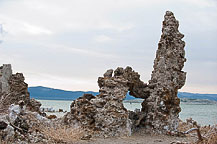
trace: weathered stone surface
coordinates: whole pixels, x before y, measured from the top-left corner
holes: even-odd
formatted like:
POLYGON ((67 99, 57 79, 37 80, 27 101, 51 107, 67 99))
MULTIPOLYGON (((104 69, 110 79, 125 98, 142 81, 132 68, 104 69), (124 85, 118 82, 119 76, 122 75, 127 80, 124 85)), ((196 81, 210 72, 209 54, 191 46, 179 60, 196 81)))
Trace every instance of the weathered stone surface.
POLYGON ((71 110, 64 118, 64 122, 67 124, 71 124, 80 126, 90 133, 91 132, 95 136, 103 137, 120 136, 131 136, 131 122, 129 118, 129 114, 127 110, 123 105, 123 101, 126 96, 127 92, 131 89, 135 90, 135 95, 138 97, 146 97, 146 94, 140 95, 136 95, 139 90, 143 91, 142 88, 146 88, 148 86, 139 79, 140 77, 138 73, 133 71, 132 68, 128 67, 124 69, 120 67, 115 70, 113 76, 113 70, 108 70, 104 75, 104 77, 98 77, 98 84, 100 88, 100 94, 95 97, 92 95, 85 94, 85 95, 72 102, 71 106, 71 110))
POLYGON ((179 23, 175 18, 172 12, 167 11, 164 17, 162 32, 161 38, 159 43, 158 48, 154 62, 154 69, 152 72, 151 79, 149 82, 150 96, 143 102, 142 107, 142 111, 148 115, 145 118, 145 125, 148 126, 154 130, 159 133, 164 132, 173 132, 177 130, 178 124, 179 118, 178 120, 179 113, 181 110, 180 105, 179 107, 180 101, 177 95, 178 91, 185 83, 186 76, 186 72, 183 72, 182 69, 186 60, 185 55, 184 47, 186 43, 181 39, 185 36, 178 31, 179 23))
POLYGON ((90 94, 88 95, 84 94, 83 96, 75 100, 71 103, 70 108, 71 109, 69 113, 67 113, 64 117, 64 123, 72 125, 76 127, 77 126, 82 126, 84 128, 91 128, 93 124, 94 119, 93 115, 94 116, 96 112, 96 107, 90 103, 90 100, 96 97, 90 94))
POLYGON ((33 98, 31 99, 30 100, 28 104, 27 103, 27 107, 30 111, 34 111, 40 113, 41 113, 40 109, 41 105, 41 103, 33 98))
POLYGON ((30 98, 29 97, 28 86, 24 81, 25 79, 22 73, 20 73, 12 74, 11 64, 5 64, 1 67, 0 68, 0 111, 2 112, 6 110, 4 109, 8 109, 9 105, 13 103, 17 103, 21 100, 22 100, 26 103, 28 103, 30 98))
POLYGON ((11 104, 7 113, 3 115, 0 115, 0 128, 1 126, 0 132, 0 136, 1 140, 6 141, 12 143, 16 142, 17 143, 21 143, 21 141, 24 143, 47 143, 47 140, 44 136, 43 138, 42 129, 51 124, 51 121, 46 118, 41 116, 36 112, 32 112, 25 109, 26 105, 20 102, 19 105, 13 104, 11 104))
MULTIPOLYGON (((28 90, 27 91, 28 85, 24 81, 24 77, 22 73, 12 74, 11 65, 3 65, 0 69, 0 142, 7 143, 57 143, 56 139, 51 136, 56 134, 56 130, 54 133, 50 134, 49 130, 51 129, 55 130, 60 127, 65 130, 66 129, 59 126, 62 123, 59 123, 58 119, 50 120, 41 115, 45 115, 40 110, 41 103, 32 98, 30 101, 28 90)), ((48 118, 54 118, 54 115, 48 118)))
POLYGON ((0 93, 8 93, 10 89, 9 83, 8 82, 11 76, 12 76, 12 72, 11 65, 9 64, 4 64, 4 65, 0 67, 0 93))

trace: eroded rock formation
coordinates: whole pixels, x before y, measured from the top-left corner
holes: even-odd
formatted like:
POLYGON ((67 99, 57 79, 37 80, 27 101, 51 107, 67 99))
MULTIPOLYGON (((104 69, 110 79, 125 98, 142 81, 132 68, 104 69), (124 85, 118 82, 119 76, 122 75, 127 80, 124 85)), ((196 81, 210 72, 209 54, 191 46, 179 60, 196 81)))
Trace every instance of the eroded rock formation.
POLYGON ((28 103, 30 99, 28 90, 28 86, 24 81, 24 77, 22 73, 20 73, 12 74, 12 69, 10 64, 4 64, 4 65, 0 67, 0 107, 1 111, 3 111, 8 108, 10 104, 16 103, 21 100, 22 100, 26 103, 28 103))
POLYGON ((24 77, 22 73, 12 74, 11 64, 5 64, 0 67, 0 143, 5 141, 8 143, 48 143, 47 140, 42 133, 44 128, 49 125, 50 127, 51 122, 47 118, 42 116, 40 110, 41 103, 33 99, 30 99, 28 89, 28 85, 24 81, 24 77))
POLYGON ((49 143, 47 138, 44 136, 43 131, 47 126, 52 127, 49 125, 53 122, 51 121, 45 117, 42 117, 39 113, 30 111, 25 108, 25 104, 22 100, 18 102, 18 105, 14 104, 9 105, 8 113, 3 115, 0 115, 0 122, 1 126, 0 133, 0 138, 1 142, 14 143, 49 143))
MULTIPOLYGON (((103 77, 98 77, 98 84, 100 88, 100 94, 95 97, 92 95, 85 94, 85 95, 72 102, 71 107, 71 111, 64 118, 64 123, 69 124, 75 125, 77 124, 86 130, 90 135, 90 133, 96 136, 102 137, 121 136, 131 136, 131 122, 129 118, 129 113, 123 105, 123 101, 126 96, 127 92, 131 89, 135 90, 135 96, 137 92, 147 87, 147 84, 143 83, 140 79, 140 75, 132 70, 132 68, 128 67, 124 69, 119 67, 114 71, 111 69, 106 72, 103 77)), ((146 93, 145 93, 139 97, 146 97, 146 93)))
MULTIPOLYGON (((167 11, 164 17, 161 39, 158 45, 158 48, 154 62, 154 69, 152 72, 151 80, 147 84, 140 80, 140 75, 129 67, 124 68, 118 67, 114 72, 111 68, 105 72, 103 76, 98 78, 99 91, 99 95, 95 96, 90 94, 86 94, 79 98, 73 101, 70 107, 72 109, 63 118, 56 121, 59 125, 66 124, 69 129, 73 127, 81 127, 86 132, 84 139, 89 138, 92 136, 101 137, 126 136, 131 136, 132 128, 137 127, 144 127, 148 132, 167 133, 172 134, 176 132, 178 125, 178 117, 180 110, 180 101, 177 95, 178 90, 185 84, 186 74, 182 69, 186 60, 184 48, 185 44, 181 39, 185 36, 178 31, 179 25, 172 12, 167 11), (129 91, 132 96, 144 99, 141 111, 131 112, 126 109, 123 104, 123 101, 128 91, 129 91)), ((32 142, 30 143, 35 143, 39 138, 39 142, 46 142, 47 138, 43 137, 43 128, 47 126, 48 130, 57 123, 55 123, 40 115, 40 108, 41 104, 34 99, 30 100, 28 91, 27 90, 28 86, 24 81, 23 73, 12 74, 11 65, 3 65, 0 69, 0 110, 4 112, 9 108, 9 113, 0 115, 0 136, 5 140, 11 139, 32 142), (20 138, 14 138, 16 134, 20 138)))
POLYGON ((10 64, 4 64, 4 65, 0 67, 0 113, 7 113, 7 110, 11 104, 18 104, 19 101, 23 101, 26 104, 27 108, 33 111, 40 113, 40 106, 41 106, 40 102, 37 101, 33 99, 30 99, 30 95, 28 91, 28 84, 24 81, 25 79, 22 73, 20 73, 12 74, 12 69, 10 64))
POLYGON ((9 80, 12 75, 12 71, 11 66, 10 64, 4 64, 4 65, 0 67, 0 92, 3 93, 8 93, 10 89, 9 84, 9 80))
POLYGON ((111 69, 107 70, 103 77, 98 77, 98 84, 100 88, 100 94, 95 97, 91 95, 86 95, 72 102, 71 107, 71 111, 64 118, 64 122, 67 124, 77 124, 87 130, 92 132, 94 136, 101 136, 105 137, 110 136, 127 136, 131 134, 131 129, 136 126, 140 126, 145 127, 148 131, 160 133, 167 133, 172 134, 176 132, 178 125, 178 117, 181 110, 179 105, 180 101, 177 95, 178 90, 184 85, 186 77, 186 73, 182 71, 182 69, 186 60, 184 48, 185 44, 181 39, 185 36, 178 31, 179 22, 175 18, 172 12, 167 11, 164 17, 161 39, 158 45, 158 48, 154 62, 154 69, 148 85, 140 80, 140 75, 136 72, 134 72, 130 66, 124 69, 119 67, 114 71, 111 69), (137 112, 128 112, 124 107, 122 103, 128 91, 129 91, 132 96, 144 99, 142 106, 142 110, 137 112))
POLYGON ((184 47, 186 43, 181 39, 185 36, 178 31, 179 23, 175 18, 172 12, 167 11, 164 17, 162 32, 161 38, 158 44, 158 48, 154 62, 154 70, 152 71, 151 80, 149 81, 150 95, 142 104, 142 111, 147 114, 145 120, 145 124, 159 133, 164 132, 175 132, 178 126, 178 119, 179 113, 181 109, 179 105, 181 100, 177 97, 178 90, 185 84, 186 74, 182 69, 186 60, 185 55, 184 47))

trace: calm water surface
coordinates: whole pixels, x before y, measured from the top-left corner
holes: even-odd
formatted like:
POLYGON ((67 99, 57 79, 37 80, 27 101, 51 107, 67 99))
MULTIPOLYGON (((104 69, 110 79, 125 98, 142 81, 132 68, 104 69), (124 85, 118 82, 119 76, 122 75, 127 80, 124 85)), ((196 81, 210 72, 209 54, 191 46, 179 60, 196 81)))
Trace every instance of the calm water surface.
MULTIPOLYGON (((185 104, 181 103, 181 108, 182 110, 180 114, 180 119, 182 119, 184 121, 188 118, 192 117, 195 120, 200 124, 203 125, 212 125, 217 124, 217 105, 199 105, 185 104)), ((65 111, 70 111, 70 105, 72 101, 66 101, 48 100, 37 100, 39 101, 43 104, 42 105, 41 107, 48 108, 52 108, 56 110, 57 112, 60 108, 63 109, 65 111)), ((132 111, 137 108, 138 109, 142 108, 140 103, 124 103, 124 105, 127 109, 132 111)), ((60 116, 64 115, 64 113, 52 113, 58 116, 60 116)))

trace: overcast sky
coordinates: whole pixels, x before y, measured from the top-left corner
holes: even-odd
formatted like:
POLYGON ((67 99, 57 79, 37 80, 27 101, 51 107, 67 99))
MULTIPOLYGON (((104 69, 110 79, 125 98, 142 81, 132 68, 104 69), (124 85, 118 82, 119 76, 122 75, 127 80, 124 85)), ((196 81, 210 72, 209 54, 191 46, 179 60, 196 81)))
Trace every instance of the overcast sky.
POLYGON ((7 63, 11 63, 13 68, 13 73, 20 72, 24 73, 27 83, 31 86, 44 86, 69 90, 86 90, 98 91, 97 78, 102 75, 107 69, 121 67, 131 66, 134 70, 140 73, 142 79, 147 83, 150 78, 158 42, 160 38, 163 18, 166 10, 174 12, 176 19, 180 22, 179 31, 185 35, 184 40, 186 43, 186 48, 185 46, 187 61, 183 70, 187 72, 187 80, 185 85, 180 91, 199 93, 217 93, 217 0, 112 0, 9 0, 0 0, 0 65, 7 63))

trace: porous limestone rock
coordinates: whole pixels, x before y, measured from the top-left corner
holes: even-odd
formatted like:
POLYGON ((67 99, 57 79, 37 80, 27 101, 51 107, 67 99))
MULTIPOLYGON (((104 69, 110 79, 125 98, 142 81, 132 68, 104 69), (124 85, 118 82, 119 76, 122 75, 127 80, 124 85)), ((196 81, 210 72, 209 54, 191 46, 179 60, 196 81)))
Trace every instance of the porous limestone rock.
POLYGON ((27 107, 30 111, 34 111, 37 112, 41 114, 40 108, 42 104, 38 101, 33 98, 32 97, 29 101, 28 105, 27 103, 27 107))
POLYGON ((47 143, 48 139, 43 135, 43 128, 50 127, 51 127, 52 122, 46 118, 41 116, 36 112, 34 112, 27 110, 24 101, 20 101, 18 106, 15 104, 11 104, 9 108, 8 113, 0 115, 0 140, 4 142, 5 141, 11 143, 47 143))
POLYGON ((60 124, 57 120, 50 120, 42 116, 43 114, 40 110, 41 103, 33 99, 30 100, 28 89, 28 85, 24 81, 24 77, 22 73, 12 74, 11 65, 3 65, 0 69, 0 142, 7 143, 56 143, 54 139, 53 139, 48 135, 45 136, 46 130, 51 128, 54 129, 60 124))
POLYGON ((22 73, 15 73, 17 74, 12 74, 11 78, 9 80, 10 92, 11 94, 10 99, 11 97, 10 103, 15 103, 21 101, 19 100, 23 100, 26 105, 29 102, 30 98, 28 90, 28 84, 24 82, 25 79, 22 73))
POLYGON ((11 76, 12 76, 12 72, 11 65, 9 64, 4 64, 4 65, 0 67, 0 93, 8 93, 10 89, 9 83, 8 82, 11 76))
POLYGON ((22 73, 20 73, 12 74, 11 64, 4 64, 4 65, 0 67, 0 112, 5 112, 5 110, 11 105, 9 104, 17 103, 21 100, 22 100, 26 103, 28 103, 30 98, 29 97, 28 86, 24 81, 25 79, 22 73))
POLYGON ((184 47, 186 43, 181 39, 185 36, 178 31, 179 23, 175 18, 172 12, 167 11, 164 17, 162 32, 161 38, 158 44, 158 48, 154 62, 154 69, 152 72, 151 79, 148 86, 150 90, 150 95, 142 104, 142 111, 147 115, 144 120, 146 126, 150 128, 159 133, 172 133, 177 130, 179 118, 178 117, 181 110, 180 105, 180 100, 177 96, 178 90, 184 86, 186 77, 186 72, 183 72, 182 69, 186 60, 185 55, 184 47))
POLYGON ((126 96, 127 92, 131 89, 135 90, 135 95, 138 97, 146 97, 146 92, 142 95, 136 95, 138 90, 139 91, 147 87, 147 84, 143 83, 140 79, 140 75, 136 72, 134 72, 131 67, 122 68, 120 67, 115 70, 113 76, 113 70, 108 70, 104 75, 104 77, 98 77, 98 84, 100 88, 100 94, 95 97, 89 94, 86 94, 76 100, 73 101, 71 105, 71 111, 63 117, 66 124, 71 124, 80 126, 85 129, 88 133, 92 133, 93 136, 103 137, 122 136, 131 136, 131 121, 129 118, 129 113, 123 105, 123 101, 126 96))

